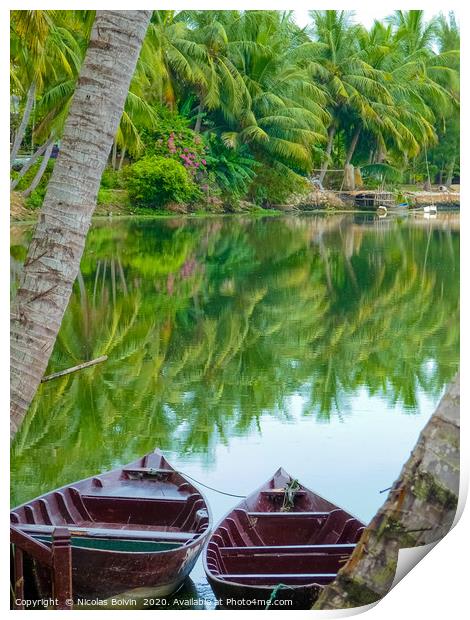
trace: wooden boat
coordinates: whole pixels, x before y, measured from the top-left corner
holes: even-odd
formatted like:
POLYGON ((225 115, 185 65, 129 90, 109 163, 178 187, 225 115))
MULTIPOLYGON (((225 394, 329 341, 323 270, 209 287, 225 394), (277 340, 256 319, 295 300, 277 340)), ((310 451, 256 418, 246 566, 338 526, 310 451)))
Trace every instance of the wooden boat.
MULTIPOLYGON (((104 598, 138 589, 154 596, 162 597, 178 589, 193 568, 211 529, 210 511, 202 494, 184 476, 173 469, 160 452, 157 450, 128 465, 60 488, 17 507, 11 511, 11 524, 36 539, 50 546, 54 529, 59 526, 70 530, 72 551, 72 587, 74 598, 104 598)), ((50 573, 38 564, 33 563, 39 597, 50 597, 51 583, 50 573)))
POLYGON ((210 585, 223 607, 247 608, 310 609, 324 586, 334 580, 338 571, 349 558, 364 529, 364 524, 350 514, 301 485, 281 468, 263 486, 238 504, 217 526, 210 538, 203 555, 203 563, 210 585), (279 599, 292 601, 279 607, 279 599))

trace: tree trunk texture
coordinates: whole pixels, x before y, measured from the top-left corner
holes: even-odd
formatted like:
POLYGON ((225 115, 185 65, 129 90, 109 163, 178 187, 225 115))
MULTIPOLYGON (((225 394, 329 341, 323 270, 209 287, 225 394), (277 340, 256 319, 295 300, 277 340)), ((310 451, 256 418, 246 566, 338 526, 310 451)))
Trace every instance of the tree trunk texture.
MULTIPOLYGON (((349 561, 339 572, 336 580, 325 588, 316 603, 313 609, 336 609, 356 607, 373 603, 385 596, 390 589, 395 576, 399 549, 416 547, 436 542, 446 535, 452 526, 458 501, 460 469, 460 433, 459 410, 460 398, 459 375, 457 375, 441 400, 435 412, 423 430, 411 455, 393 486, 385 502, 364 532, 349 561)), ((440 585, 436 577, 436 589, 440 585)))
POLYGON ((29 120, 34 103, 36 86, 34 79, 28 90, 25 107, 22 119, 16 133, 10 155, 10 169, 12 168, 14 161, 18 155, 19 150, 23 141, 24 136, 29 120))
POLYGON ((351 191, 355 189, 355 178, 354 167, 350 163, 345 165, 342 187, 345 191, 351 191))
POLYGON ((194 130, 196 134, 197 133, 200 133, 201 128, 202 124, 202 120, 203 116, 204 108, 202 104, 200 104, 199 103, 197 116, 194 130))
POLYGON ((455 158, 453 158, 449 164, 449 166, 447 172, 447 176, 445 186, 450 187, 452 183, 453 175, 455 164, 455 158))
POLYGON ((326 149, 325 154, 325 158, 322 164, 320 173, 319 178, 320 182, 323 183, 328 167, 333 145, 333 141, 335 136, 336 131, 336 127, 333 125, 331 125, 328 131, 328 140, 326 149))
POLYGON ((47 366, 78 271, 87 233, 95 206, 101 177, 115 136, 139 53, 152 11, 125 11, 97 11, 89 45, 63 135, 60 152, 51 177, 36 229, 29 247, 17 294, 12 306, 10 341, 11 345, 11 436, 15 434, 25 415, 47 366))
POLYGON ((360 134, 361 130, 361 128, 359 125, 356 129, 351 142, 346 158, 345 162, 345 166, 350 164, 351 160, 356 148, 360 134))
POLYGON ((355 188, 359 188, 363 186, 363 180, 361 170, 359 167, 355 167, 354 170, 354 174, 355 188))
POLYGON ((374 163, 383 163, 387 155, 383 144, 379 143, 379 141, 377 141, 377 147, 375 151, 374 160, 373 164, 374 163))
POLYGON ((37 172, 30 185, 22 194, 25 197, 29 197, 36 188, 40 182, 43 176, 52 153, 53 146, 53 142, 51 140, 47 147, 40 165, 37 172))
POLYGON ((112 169, 115 170, 116 170, 117 166, 117 143, 115 139, 112 146, 112 169))
POLYGON ((119 162, 118 168, 119 172, 122 168, 123 163, 125 158, 126 152, 126 146, 124 145, 121 150, 121 154, 119 162))
POLYGON ((10 189, 14 190, 27 171, 32 167, 39 157, 43 155, 51 142, 53 145, 53 139, 51 136, 47 141, 40 146, 30 158, 23 166, 19 172, 18 176, 14 179, 11 180, 11 184, 10 189))

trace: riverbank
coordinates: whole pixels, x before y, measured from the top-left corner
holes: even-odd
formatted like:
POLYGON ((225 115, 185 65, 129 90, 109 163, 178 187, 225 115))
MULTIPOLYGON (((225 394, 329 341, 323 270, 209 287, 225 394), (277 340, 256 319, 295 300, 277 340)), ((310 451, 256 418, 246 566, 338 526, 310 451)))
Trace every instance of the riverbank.
MULTIPOLYGON (((394 195, 397 202, 407 202, 410 207, 417 208, 432 204, 443 209, 460 209, 460 188, 458 185, 458 190, 446 191, 439 191, 435 190, 431 191, 400 189, 402 190, 394 195)), ((338 192, 337 196, 344 206, 357 207, 357 201, 359 197, 368 196, 372 203, 374 196, 383 194, 387 196, 392 196, 392 193, 361 189, 359 190, 344 192, 338 192)))
MULTIPOLYGON (((267 209, 246 201, 240 201, 229 205, 214 201, 204 204, 189 205, 171 204, 164 210, 159 210, 144 208, 137 208, 129 203, 126 190, 110 189, 105 191, 100 190, 97 206, 94 213, 94 217, 115 216, 119 217, 126 216, 174 217, 178 215, 189 215, 197 217, 216 215, 244 214, 255 216, 273 216, 296 212, 363 212, 356 204, 356 197, 365 191, 340 192, 312 190, 307 194, 292 196, 288 203, 272 205, 267 209)), ((408 191, 402 192, 410 205, 418 208, 425 205, 433 204, 442 209, 460 209, 460 191, 441 192, 408 191)), ((10 217, 12 222, 35 221, 39 210, 29 207, 20 192, 10 192, 10 217)), ((375 194, 371 189, 367 194, 375 194)))
MULTIPOLYGON (((274 216, 293 211, 329 211, 354 210, 333 193, 326 191, 322 192, 314 191, 302 196, 294 196, 288 204, 273 205, 268 208, 264 208, 252 203, 240 200, 232 204, 226 204, 216 201, 193 205, 171 204, 164 210, 160 209, 138 208, 130 204, 126 190, 115 189, 111 190, 100 191, 94 217, 113 216, 127 216, 174 217, 180 215, 188 215, 199 217, 218 215, 243 214, 254 216, 274 216)), ((27 202, 19 192, 10 192, 10 217, 12 222, 31 221, 36 220, 39 209, 34 209, 28 206, 27 202)))

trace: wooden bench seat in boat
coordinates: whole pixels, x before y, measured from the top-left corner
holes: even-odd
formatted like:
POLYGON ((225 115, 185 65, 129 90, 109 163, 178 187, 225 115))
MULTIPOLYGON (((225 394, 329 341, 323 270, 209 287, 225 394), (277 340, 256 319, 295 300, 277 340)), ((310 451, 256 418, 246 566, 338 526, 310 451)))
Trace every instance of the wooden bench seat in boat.
MULTIPOLYGON (((286 488, 273 488, 269 489, 263 490, 259 493, 261 497, 275 498, 284 497, 286 494, 286 488)), ((306 491, 298 489, 300 490, 295 490, 290 493, 293 497, 302 497, 306 495, 306 491)))
MULTIPOLYGON (((101 538, 129 539, 140 540, 171 541, 184 543, 192 540, 197 536, 196 532, 167 531, 154 528, 150 530, 133 529, 127 526, 115 527, 96 527, 97 523, 92 526, 85 527, 70 525, 62 525, 59 527, 66 527, 73 536, 82 536, 90 538, 96 537, 101 538)), ((17 528, 26 533, 33 535, 49 535, 59 526, 39 524, 14 524, 17 528)))
POLYGON ((255 518, 282 518, 283 522, 286 519, 304 518, 321 519, 327 518, 331 512, 254 512, 250 511, 245 513, 250 517, 255 518))
POLYGON ((336 577, 336 573, 305 573, 293 574, 289 573, 249 574, 228 573, 217 575, 218 579, 225 581, 230 581, 247 585, 275 586, 281 583, 288 585, 301 585, 311 583, 317 583, 321 585, 325 585, 332 582, 336 577))
MULTIPOLYGON (((121 538, 105 538, 78 536, 71 536, 70 542, 72 547, 76 548, 127 553, 153 553, 167 551, 172 551, 182 547, 186 543, 171 541, 149 540, 121 538)), ((47 545, 52 544, 52 535, 38 534, 32 536, 37 540, 47 545)))
POLYGON ((131 480, 148 480, 153 481, 168 480, 172 476, 176 474, 175 470, 169 469, 146 467, 134 467, 130 468, 123 468, 122 473, 131 480))
POLYGON ((235 549, 226 547, 219 548, 220 557, 226 573, 258 574, 264 572, 297 574, 314 572, 323 573, 337 573, 348 559, 354 547, 349 546, 336 548, 330 547, 294 546, 264 547, 248 547, 235 549))
POLYGON ((287 554, 291 553, 316 554, 327 554, 338 555, 351 554, 356 545, 354 544, 336 544, 332 545, 284 545, 262 546, 250 546, 218 547, 222 555, 251 555, 255 554, 268 555, 287 554))
POLYGON ((153 481, 147 478, 143 479, 135 479, 128 478, 120 480, 115 484, 110 483, 105 486, 92 486, 83 493, 82 497, 94 497, 127 498, 131 499, 138 498, 167 501, 170 500, 178 502, 186 502, 189 493, 182 493, 175 486, 173 492, 169 489, 162 488, 161 481, 153 481))

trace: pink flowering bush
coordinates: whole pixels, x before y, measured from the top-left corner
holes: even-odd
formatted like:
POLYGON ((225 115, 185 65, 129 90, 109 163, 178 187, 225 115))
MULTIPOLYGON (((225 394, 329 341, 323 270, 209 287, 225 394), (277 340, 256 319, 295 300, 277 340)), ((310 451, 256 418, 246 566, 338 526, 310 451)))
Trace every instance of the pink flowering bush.
POLYGON ((202 189, 202 186, 209 187, 210 183, 207 167, 207 148, 201 136, 188 127, 188 119, 165 108, 160 108, 157 113, 159 118, 156 129, 143 131, 143 140, 145 144, 145 151, 147 155, 151 154, 177 161, 184 167, 194 182, 202 189))

